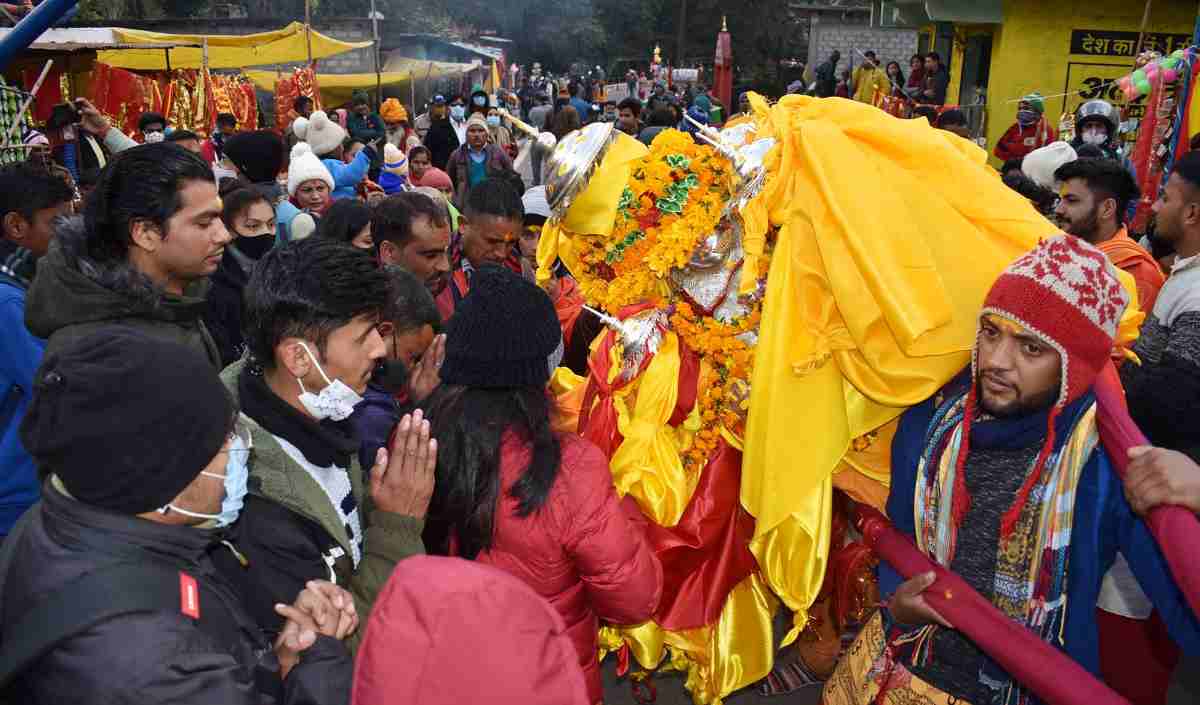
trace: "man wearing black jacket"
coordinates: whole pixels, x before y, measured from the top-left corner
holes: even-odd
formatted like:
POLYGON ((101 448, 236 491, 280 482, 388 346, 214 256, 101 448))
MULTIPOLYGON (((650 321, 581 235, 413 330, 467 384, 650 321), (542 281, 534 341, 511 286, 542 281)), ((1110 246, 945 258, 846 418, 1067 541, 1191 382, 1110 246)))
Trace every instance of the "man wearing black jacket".
MULTIPOLYGON (((432 165, 440 169, 445 170, 449 157, 462 144, 457 131, 451 123, 445 98, 439 95, 434 97, 430 112, 431 125, 424 139, 424 144, 430 151, 432 165)), ((461 98, 455 98, 455 106, 461 111, 463 107, 461 98)))
POLYGON ((107 702, 221 703, 229 705, 348 703, 352 664, 341 639, 358 626, 350 594, 328 582, 304 587, 292 606, 276 607, 286 621, 274 646, 242 605, 242 596, 218 564, 237 564, 222 528, 236 518, 245 488, 246 436, 235 424, 237 412, 208 361, 188 347, 119 326, 94 332, 47 357, 21 430, 22 440, 41 467, 52 470, 43 488, 43 500, 24 516, 7 539, 0 563, 0 643, 6 660, 24 652, 32 656, 4 694, 10 702, 72 704, 107 702), (23 645, 32 633, 53 642, 40 656, 23 645), (119 423, 111 414, 119 406, 119 423))
MULTIPOLYGON (((249 355, 225 369, 221 377, 239 405, 254 448, 249 465, 249 494, 236 530, 238 545, 251 565, 245 574, 249 610, 262 627, 275 632, 282 621, 275 606, 314 580, 325 579, 350 589, 359 613, 366 615, 397 561, 424 551, 421 534, 432 491, 436 449, 420 411, 401 419, 391 447, 379 450, 367 475, 358 464, 359 443, 349 419, 387 350, 378 328, 388 294, 387 277, 370 253, 329 238, 313 237, 272 249, 258 261, 245 288, 243 323, 249 355)), ((358 637, 348 640, 352 650, 358 637)))

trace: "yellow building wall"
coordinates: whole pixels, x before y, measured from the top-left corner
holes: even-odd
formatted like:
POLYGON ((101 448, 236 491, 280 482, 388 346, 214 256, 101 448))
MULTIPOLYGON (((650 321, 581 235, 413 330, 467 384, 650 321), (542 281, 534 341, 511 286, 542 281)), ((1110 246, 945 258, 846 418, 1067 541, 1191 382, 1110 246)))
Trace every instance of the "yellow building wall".
MULTIPOLYGON (((987 138, 989 155, 1005 131, 1015 122, 1016 100, 1032 91, 1051 96, 1073 90, 1071 95, 1046 100, 1046 115, 1057 129, 1058 117, 1066 110, 1072 110, 1084 100, 1077 91, 1082 86, 1094 86, 1132 71, 1133 58, 1120 56, 1071 54, 1072 30, 1089 30, 1137 32, 1141 23, 1144 4, 1139 0, 1003 0, 1003 25, 994 27, 987 98, 987 138)), ((1158 0, 1153 3, 1147 32, 1191 35, 1197 14, 1197 3, 1193 0, 1158 0)), ((1111 102, 1120 92, 1114 87, 1097 89, 1111 102)), ((960 67, 955 65, 951 84, 956 94, 960 67)), ((955 35, 979 31, 982 27, 965 27, 955 35)))

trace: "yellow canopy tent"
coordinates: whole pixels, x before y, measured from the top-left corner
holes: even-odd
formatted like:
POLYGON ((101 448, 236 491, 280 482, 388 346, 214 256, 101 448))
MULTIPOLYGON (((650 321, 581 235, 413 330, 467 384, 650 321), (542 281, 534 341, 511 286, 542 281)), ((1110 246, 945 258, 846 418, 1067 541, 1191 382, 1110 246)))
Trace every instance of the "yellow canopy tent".
MULTIPOLYGON (((390 60, 385 66, 385 71, 379 75, 379 84, 383 86, 395 86, 407 83, 412 78, 418 79, 460 76, 476 68, 476 64, 422 61, 414 59, 390 60)), ((350 100, 353 90, 374 90, 377 84, 377 75, 373 73, 335 74, 318 73, 317 82, 320 89, 322 105, 336 106, 350 100)), ((270 92, 274 91, 278 75, 275 71, 251 70, 243 72, 258 88, 270 92)))
MULTIPOLYGON (((210 69, 229 69, 306 61, 308 57, 304 23, 294 22, 276 31, 242 35, 179 35, 113 27, 113 34, 125 45, 180 43, 203 45, 207 39, 208 65, 210 69)), ((168 54, 170 69, 201 68, 203 49, 199 46, 166 49, 158 48, 139 49, 135 48, 98 52, 97 60, 108 65, 133 70, 154 71, 168 69, 168 54)), ((317 59, 372 46, 372 42, 344 42, 312 30, 311 34, 312 58, 317 59)))

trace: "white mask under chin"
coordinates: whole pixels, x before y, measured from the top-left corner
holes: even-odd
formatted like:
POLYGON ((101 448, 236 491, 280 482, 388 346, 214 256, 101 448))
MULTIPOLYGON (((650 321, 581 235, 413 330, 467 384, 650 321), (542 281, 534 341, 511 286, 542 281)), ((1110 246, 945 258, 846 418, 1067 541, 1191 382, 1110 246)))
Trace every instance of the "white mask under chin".
POLYGON ((352 414, 355 406, 364 399, 339 379, 330 380, 306 344, 301 342, 302 346, 327 384, 319 393, 314 394, 305 390, 303 382, 297 377, 302 392, 299 397, 300 402, 311 416, 318 420, 330 419, 334 421, 342 421, 352 414))

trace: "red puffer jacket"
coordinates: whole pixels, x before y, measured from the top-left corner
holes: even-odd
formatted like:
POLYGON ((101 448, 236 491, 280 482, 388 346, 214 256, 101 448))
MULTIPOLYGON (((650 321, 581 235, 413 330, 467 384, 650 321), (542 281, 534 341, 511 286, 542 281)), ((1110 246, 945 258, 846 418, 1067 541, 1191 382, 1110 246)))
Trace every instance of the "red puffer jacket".
POLYGON ((562 459, 560 471, 542 509, 524 518, 517 517, 518 502, 509 492, 531 461, 531 447, 513 432, 505 434, 501 450, 501 494, 495 517, 495 533, 492 548, 478 556, 477 561, 498 567, 522 579, 553 606, 564 619, 569 637, 577 648, 591 703, 601 702, 602 692, 597 653, 599 620, 625 625, 645 622, 657 608, 663 585, 662 566, 645 538, 646 519, 630 497, 623 501, 616 496, 606 458, 592 443, 570 434, 560 436, 562 459))

